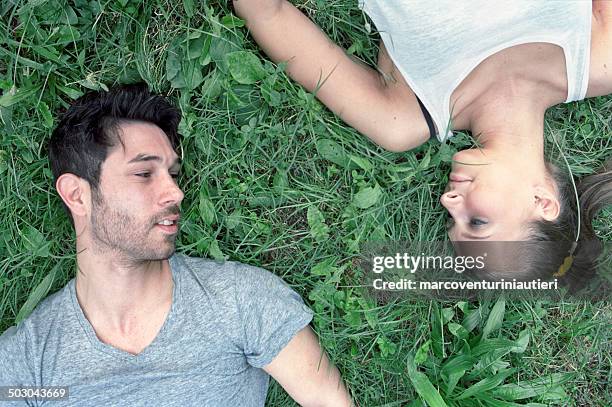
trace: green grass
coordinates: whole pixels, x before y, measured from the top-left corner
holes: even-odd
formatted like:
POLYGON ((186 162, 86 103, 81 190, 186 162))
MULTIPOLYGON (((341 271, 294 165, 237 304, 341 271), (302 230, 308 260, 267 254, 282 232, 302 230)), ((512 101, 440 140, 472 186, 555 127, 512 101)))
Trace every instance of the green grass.
MULTIPOLYGON (((57 116, 82 92, 125 81, 146 80, 154 89, 174 97, 183 112, 184 170, 180 182, 185 193, 179 249, 191 255, 228 258, 264 267, 285 278, 317 313, 313 324, 331 358, 337 364, 356 400, 363 406, 436 405, 442 398, 448 406, 560 405, 569 406, 611 406, 609 382, 612 359, 610 343, 610 304, 526 302, 445 303, 400 299, 385 303, 372 300, 360 284, 363 272, 356 263, 363 247, 369 240, 444 240, 445 213, 437 201, 447 180, 451 153, 471 144, 468 135, 460 134, 445 146, 433 141, 405 154, 385 153, 341 122, 262 55, 239 21, 231 16, 223 1, 193 8, 192 1, 147 1, 146 7, 133 0, 63 2, 52 0, 1 2, 0 13, 0 191, 0 333, 26 313, 39 294, 52 293, 64 285, 74 274, 74 238, 67 218, 52 187, 45 146, 57 116), (49 292, 43 288, 57 262, 49 292)), ((555 157, 550 135, 558 137, 575 175, 591 174, 611 153, 612 96, 551 108, 546 120, 547 147, 555 157)), ((366 31, 366 19, 351 0, 301 2, 303 8, 336 41, 368 63, 376 61, 377 35, 366 31)), ((597 219, 598 233, 605 241, 612 240, 612 222, 609 208, 597 219)), ((280 387, 273 383, 267 400, 270 406, 294 405, 280 387)))

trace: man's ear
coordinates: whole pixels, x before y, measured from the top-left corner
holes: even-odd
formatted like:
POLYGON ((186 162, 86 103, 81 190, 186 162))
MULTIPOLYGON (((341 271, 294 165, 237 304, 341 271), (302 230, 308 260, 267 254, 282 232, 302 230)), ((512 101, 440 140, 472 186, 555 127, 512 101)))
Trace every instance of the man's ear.
POLYGON ((541 187, 537 187, 534 196, 536 208, 537 213, 546 221, 553 221, 559 217, 560 211, 560 203, 556 195, 551 191, 547 188, 541 187))
POLYGON ((88 212, 90 200, 90 191, 89 184, 83 179, 71 173, 64 173, 56 180, 56 188, 60 196, 73 215, 73 217, 86 215, 88 212))

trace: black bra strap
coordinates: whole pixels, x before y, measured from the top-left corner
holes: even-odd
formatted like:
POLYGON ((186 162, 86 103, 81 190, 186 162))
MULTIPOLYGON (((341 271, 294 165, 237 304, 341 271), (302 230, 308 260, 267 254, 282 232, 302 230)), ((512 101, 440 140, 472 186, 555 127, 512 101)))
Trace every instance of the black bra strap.
POLYGON ((417 100, 419 104, 421 110, 428 126, 430 134, 430 138, 435 138, 436 133, 434 124, 431 116, 419 98, 417 96, 417 100))

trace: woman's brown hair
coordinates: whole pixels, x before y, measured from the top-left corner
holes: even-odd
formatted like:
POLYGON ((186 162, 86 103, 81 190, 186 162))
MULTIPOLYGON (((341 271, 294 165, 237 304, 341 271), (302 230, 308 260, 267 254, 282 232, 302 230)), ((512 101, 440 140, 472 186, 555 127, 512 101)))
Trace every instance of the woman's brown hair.
POLYGON ((576 181, 580 210, 578 210, 575 190, 570 176, 551 163, 547 163, 547 168, 557 187, 560 206, 559 216, 553 221, 542 220, 534 222, 530 225, 530 248, 525 255, 525 266, 523 275, 530 275, 530 278, 551 278, 551 272, 563 284, 567 285, 574 291, 584 286, 597 272, 603 245, 595 233, 592 223, 598 212, 606 206, 612 204, 612 159, 610 159, 595 173, 576 181), (561 268, 565 259, 571 254, 571 266, 565 269, 561 268), (579 239, 576 248, 571 249, 578 235, 579 239), (555 244, 538 245, 537 242, 550 242, 555 244))
MULTIPOLYGON (((556 185, 560 208, 559 216, 554 221, 538 220, 529 225, 529 237, 526 241, 516 242, 452 242, 457 254, 476 253, 491 253, 484 268, 471 270, 474 277, 495 281, 531 281, 539 279, 544 281, 556 279, 563 286, 567 286, 573 292, 577 292, 591 282, 598 271, 604 246, 594 231, 593 220, 600 210, 606 206, 612 204, 612 159, 595 173, 577 181, 575 191, 571 176, 565 173, 552 163, 546 163, 549 175, 556 185), (576 201, 576 191, 579 197, 576 201)), ((605 293, 606 284, 598 286, 599 294, 605 293)))

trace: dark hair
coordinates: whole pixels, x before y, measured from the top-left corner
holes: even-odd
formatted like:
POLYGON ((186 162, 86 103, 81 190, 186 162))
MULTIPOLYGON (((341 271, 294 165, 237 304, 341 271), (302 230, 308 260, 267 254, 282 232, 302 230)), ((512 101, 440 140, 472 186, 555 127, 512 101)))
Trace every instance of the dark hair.
MULTIPOLYGON (((596 272, 599 264, 598 259, 603 249, 603 245, 596 235, 592 223, 594 218, 601 209, 612 203, 612 160, 608 160, 596 173, 576 181, 580 207, 580 229, 579 240, 573 254, 573 260, 570 268, 559 276, 560 281, 575 289, 582 288, 596 272)), ((547 170, 557 186, 560 206, 560 212, 558 217, 552 221, 539 220, 530 224, 530 242, 555 242, 555 245, 550 245, 545 253, 535 250, 531 251, 527 263, 532 273, 559 269, 564 260, 569 254, 578 233, 578 211, 575 193, 571 178, 552 163, 547 163, 547 170)))
POLYGON ((106 160, 108 149, 122 142, 120 136, 120 123, 126 121, 140 121, 152 123, 162 129, 167 136, 172 146, 176 150, 179 144, 178 124, 181 118, 180 111, 163 96, 151 93, 146 83, 137 83, 117 86, 107 92, 103 91, 90 92, 77 99, 63 115, 58 125, 53 132, 48 147, 50 165, 55 181, 63 174, 70 173, 86 180, 90 185, 94 193, 98 190, 101 164, 106 160))
MULTIPOLYGON (((578 211, 575 191, 571 178, 552 163, 546 162, 548 174, 556 185, 560 208, 559 216, 554 221, 538 220, 529 225, 529 238, 524 242, 498 242, 504 255, 487 270, 472 270, 477 277, 498 281, 502 279, 524 281, 541 279, 550 280, 556 278, 561 284, 569 287, 570 291, 578 291, 587 285, 596 274, 599 263, 598 258, 603 250, 603 245, 594 232, 592 222, 599 210, 612 202, 612 159, 594 174, 576 181, 580 207, 580 234, 576 247, 571 251, 578 235, 578 211), (571 252, 571 267, 560 269, 571 252)), ((496 242, 454 242, 455 250, 460 253, 474 250, 478 252, 491 251, 496 242)))

